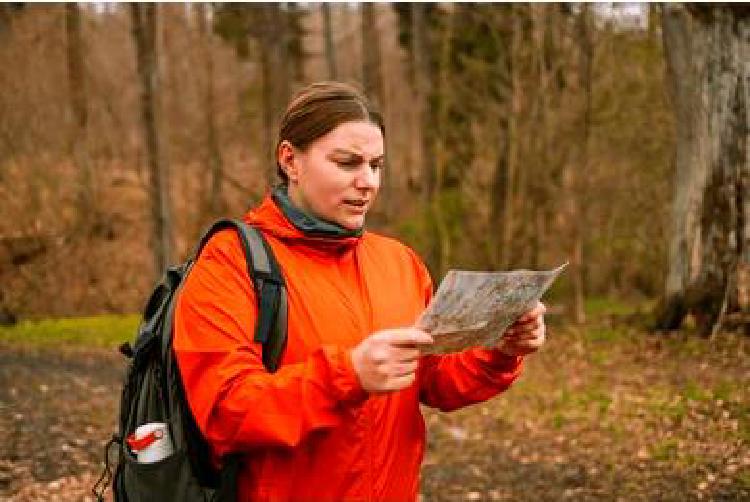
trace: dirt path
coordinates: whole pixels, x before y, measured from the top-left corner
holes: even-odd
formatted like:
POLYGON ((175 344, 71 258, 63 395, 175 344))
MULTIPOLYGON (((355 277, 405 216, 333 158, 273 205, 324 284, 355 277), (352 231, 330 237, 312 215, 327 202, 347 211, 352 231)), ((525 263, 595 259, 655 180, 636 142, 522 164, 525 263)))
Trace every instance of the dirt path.
POLYGON ((114 412, 119 398, 116 394, 124 372, 124 360, 110 351, 87 351, 72 349, 58 351, 2 346, 0 350, 0 453, 0 501, 15 494, 11 500, 85 500, 92 484, 93 472, 99 472, 108 431, 113 431, 115 425, 114 412))
MULTIPOLYGON (((545 351, 527 361, 524 375, 509 392, 491 401, 450 414, 424 409, 428 438, 422 481, 422 501, 498 500, 517 501, 573 500, 676 501, 701 500, 730 501, 750 500, 750 340, 734 339, 709 345, 702 340, 664 340, 623 331, 553 332, 545 351)), ((125 360, 113 351, 72 349, 59 350, 25 348, 0 344, 0 502, 94 501, 89 491, 101 470, 104 443, 113 430, 125 360)))

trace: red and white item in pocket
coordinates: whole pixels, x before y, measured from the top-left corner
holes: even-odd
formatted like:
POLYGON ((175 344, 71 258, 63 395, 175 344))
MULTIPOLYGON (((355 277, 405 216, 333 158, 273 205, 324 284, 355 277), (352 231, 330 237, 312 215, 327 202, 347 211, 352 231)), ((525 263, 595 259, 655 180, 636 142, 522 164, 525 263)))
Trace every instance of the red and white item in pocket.
POLYGON ((137 428, 134 433, 128 436, 126 441, 131 451, 136 454, 138 463, 152 463, 157 462, 171 455, 174 451, 167 424, 160 422, 152 422, 141 425, 137 428))

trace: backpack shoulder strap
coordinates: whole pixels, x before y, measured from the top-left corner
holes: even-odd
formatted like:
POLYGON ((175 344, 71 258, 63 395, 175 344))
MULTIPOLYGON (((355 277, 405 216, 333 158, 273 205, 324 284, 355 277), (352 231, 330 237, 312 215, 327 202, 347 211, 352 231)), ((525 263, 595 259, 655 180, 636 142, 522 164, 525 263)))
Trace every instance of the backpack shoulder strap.
POLYGON ((214 223, 202 237, 193 255, 193 261, 197 259, 203 248, 214 234, 221 230, 232 228, 237 231, 245 256, 248 274, 253 284, 258 300, 258 318, 253 340, 263 345, 263 364, 269 372, 276 372, 286 342, 288 307, 287 295, 283 276, 270 246, 262 235, 260 231, 240 220, 234 219, 221 219, 214 223))
MULTIPOLYGON (((286 342, 287 334, 288 301, 284 280, 278 263, 269 244, 257 229, 238 219, 223 219, 214 223, 201 239, 192 259, 196 261, 202 249, 216 232, 228 228, 234 228, 237 232, 244 251, 248 274, 255 290, 258 303, 258 316, 253 340, 262 344, 262 357, 263 363, 268 372, 273 373, 277 370, 286 342)), ((214 500, 220 502, 237 500, 237 479, 242 459, 241 454, 230 454, 224 458, 223 466, 220 476, 220 482, 214 500)))

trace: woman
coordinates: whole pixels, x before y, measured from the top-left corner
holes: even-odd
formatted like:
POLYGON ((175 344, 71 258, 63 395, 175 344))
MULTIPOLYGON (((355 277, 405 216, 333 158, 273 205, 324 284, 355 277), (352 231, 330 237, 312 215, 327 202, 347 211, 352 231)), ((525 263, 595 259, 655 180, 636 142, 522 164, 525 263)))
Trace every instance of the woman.
POLYGON ((230 230, 217 234, 205 248, 185 284, 176 310, 174 347, 191 408, 217 459, 228 452, 247 451, 238 487, 240 500, 413 500, 417 497, 419 470, 426 439, 419 403, 449 411, 491 398, 508 387, 519 375, 523 356, 538 349, 545 339, 542 304, 515 323, 496 349, 472 349, 459 354, 420 356, 419 347, 433 342, 429 334, 411 326, 430 300, 433 285, 425 267, 413 251, 396 241, 363 230, 366 215, 378 192, 384 161, 384 128, 380 117, 357 90, 340 83, 318 83, 303 89, 290 103, 281 124, 276 153, 278 169, 284 182, 244 217, 265 235, 284 273, 289 298, 288 341, 279 371, 269 375, 262 365, 260 346, 252 341, 257 306, 237 236, 230 230))

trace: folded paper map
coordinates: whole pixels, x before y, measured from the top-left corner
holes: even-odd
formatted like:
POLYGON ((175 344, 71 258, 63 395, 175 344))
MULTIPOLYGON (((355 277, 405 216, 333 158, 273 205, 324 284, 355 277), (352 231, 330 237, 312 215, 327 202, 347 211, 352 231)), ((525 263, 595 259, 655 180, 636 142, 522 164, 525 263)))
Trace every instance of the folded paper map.
POLYGON ((430 303, 415 325, 433 335, 434 343, 422 349, 422 353, 435 354, 455 352, 474 347, 496 347, 506 329, 522 314, 532 309, 568 263, 555 269, 547 271, 518 270, 507 272, 480 272, 451 270, 446 275, 430 303))

